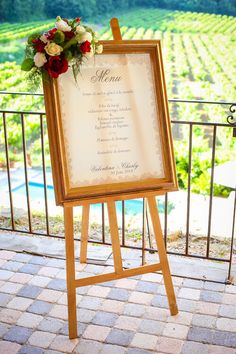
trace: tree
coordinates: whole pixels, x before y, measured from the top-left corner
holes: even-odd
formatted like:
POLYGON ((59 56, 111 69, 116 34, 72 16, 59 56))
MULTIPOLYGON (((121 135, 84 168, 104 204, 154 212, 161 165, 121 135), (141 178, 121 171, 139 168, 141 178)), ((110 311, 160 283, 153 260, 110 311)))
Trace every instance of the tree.
MULTIPOLYGON (((41 19, 45 18, 45 0, 39 0, 35 1, 31 0, 31 14, 34 14, 34 19, 41 19)), ((31 17, 30 15, 30 17, 29 20, 31 17)))
POLYGON ((0 21, 2 22, 10 20, 8 19, 9 13, 10 4, 11 2, 7 0, 1 0, 0 3, 0 21))
POLYGON ((31 0, 14 0, 10 1, 12 3, 12 7, 9 8, 9 17, 10 21, 15 22, 25 22, 30 20, 31 17, 32 19, 32 13, 31 0))
POLYGON ((64 17, 73 18, 77 16, 81 16, 83 20, 88 21, 96 22, 96 16, 100 15, 104 16, 109 13, 115 12, 121 10, 125 10, 140 6, 141 7, 149 7, 166 8, 174 10, 178 10, 204 12, 217 13, 236 16, 236 0, 211 0, 209 1, 203 0, 122 0, 56 0, 52 1, 40 0, 0 0, 0 21, 23 22, 43 18, 46 16, 48 18, 54 18, 58 15, 64 17))
POLYGON ((106 13, 108 13, 112 11, 113 5, 112 0, 97 0, 96 3, 96 10, 97 14, 102 15, 106 13))
POLYGON ((54 18, 59 15, 59 16, 68 18, 81 17, 82 17, 83 20, 87 20, 93 16, 96 12, 96 0, 79 0, 81 1, 73 0, 56 0, 52 2, 48 2, 45 7, 45 11, 48 18, 54 18))
POLYGON ((67 8, 67 1, 65 0, 53 0, 55 1, 51 1, 47 2, 46 6, 45 7, 45 11, 48 18, 54 18, 58 15, 64 16, 65 9, 67 8))

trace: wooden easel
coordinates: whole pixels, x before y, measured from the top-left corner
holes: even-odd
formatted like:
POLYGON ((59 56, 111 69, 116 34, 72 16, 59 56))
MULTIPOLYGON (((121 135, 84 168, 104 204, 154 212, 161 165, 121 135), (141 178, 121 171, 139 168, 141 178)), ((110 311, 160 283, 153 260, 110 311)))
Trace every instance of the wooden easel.
MULTIPOLYGON (((75 278, 74 236, 73 219, 73 204, 69 202, 64 204, 65 239, 66 249, 66 266, 67 280, 68 302, 69 339, 77 338, 76 292, 76 288, 80 287, 123 278, 157 271, 162 271, 171 315, 176 315, 178 311, 172 280, 165 248, 156 200, 155 196, 147 196, 147 200, 156 241, 159 254, 160 263, 151 264, 129 269, 123 269, 118 228, 115 201, 114 197, 110 197, 106 199, 112 244, 112 248, 114 263, 114 272, 106 274, 97 275, 80 279, 75 278)), ((101 200, 95 200, 79 203, 83 206, 82 217, 81 241, 80 252, 80 263, 87 263, 87 248, 88 240, 89 218, 90 204, 101 202, 101 200)), ((114 18, 110 23, 114 40, 122 40, 118 20, 114 18)))

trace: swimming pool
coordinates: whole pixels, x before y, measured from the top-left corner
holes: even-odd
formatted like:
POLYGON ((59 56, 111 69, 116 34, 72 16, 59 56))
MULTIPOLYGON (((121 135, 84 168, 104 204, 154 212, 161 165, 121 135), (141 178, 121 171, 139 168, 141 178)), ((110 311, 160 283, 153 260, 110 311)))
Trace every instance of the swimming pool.
MULTIPOLYGON (((28 184, 30 200, 33 201, 40 201, 44 200, 44 184, 30 181, 28 184)), ((139 214, 143 212, 143 203, 142 199, 132 199, 134 200, 129 200, 125 201, 125 213, 130 215, 134 215, 139 214)), ((12 189, 13 197, 14 199, 14 195, 19 196, 26 198, 26 185, 27 184, 23 183, 12 189)), ((54 188, 52 185, 48 185, 47 188, 47 198, 49 203, 55 201, 54 188)), ((120 201, 116 202, 117 212, 120 213, 122 212, 122 202, 120 201)), ((96 209, 101 208, 101 204, 93 204, 91 209, 96 209)))
MULTIPOLYGON (((30 181, 28 184, 29 193, 31 200, 40 200, 44 199, 44 184, 30 181)), ((26 185, 27 184, 23 183, 12 189, 12 192, 16 195, 26 196, 26 185)), ((54 193, 54 188, 52 185, 48 185, 47 188, 47 195, 48 201, 52 201, 55 200, 54 193)))

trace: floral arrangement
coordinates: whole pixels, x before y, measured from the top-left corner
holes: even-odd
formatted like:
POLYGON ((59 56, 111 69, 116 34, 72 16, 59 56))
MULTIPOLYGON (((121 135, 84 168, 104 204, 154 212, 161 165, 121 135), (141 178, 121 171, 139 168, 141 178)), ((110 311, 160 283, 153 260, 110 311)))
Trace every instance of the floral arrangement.
POLYGON ((72 20, 63 19, 59 16, 56 19, 55 27, 44 33, 36 33, 29 36, 26 47, 25 54, 25 58, 22 63, 21 68, 23 70, 29 72, 29 78, 35 85, 39 77, 48 75, 53 78, 58 78, 58 76, 67 71, 69 66, 72 67, 75 80, 80 70, 80 67, 85 59, 89 58, 96 54, 102 53, 103 48, 96 39, 94 31, 89 27, 81 25, 81 19, 78 17, 72 20))

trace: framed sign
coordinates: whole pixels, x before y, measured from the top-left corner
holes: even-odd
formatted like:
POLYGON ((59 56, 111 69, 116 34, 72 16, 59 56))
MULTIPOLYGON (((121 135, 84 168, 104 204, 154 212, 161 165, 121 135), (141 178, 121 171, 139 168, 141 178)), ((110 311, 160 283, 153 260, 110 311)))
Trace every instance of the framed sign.
POLYGON ((97 55, 83 63, 76 83, 71 69, 56 79, 44 83, 45 100, 54 186, 57 204, 73 201, 81 201, 109 197, 123 199, 154 194, 158 191, 171 191, 177 189, 177 183, 171 131, 163 69, 160 41, 103 41, 103 54, 97 55))

